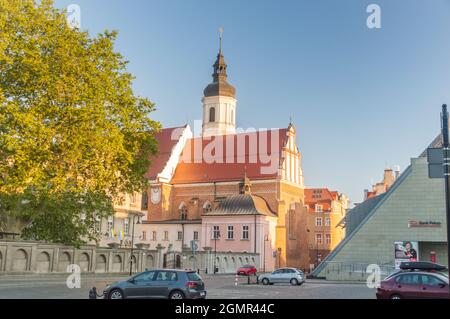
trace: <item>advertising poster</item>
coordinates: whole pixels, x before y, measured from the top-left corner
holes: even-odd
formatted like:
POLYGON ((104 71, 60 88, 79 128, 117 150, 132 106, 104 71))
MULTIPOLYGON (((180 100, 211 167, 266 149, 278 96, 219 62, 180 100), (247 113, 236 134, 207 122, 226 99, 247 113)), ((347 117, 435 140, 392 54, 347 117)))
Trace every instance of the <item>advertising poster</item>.
POLYGON ((415 261, 419 261, 419 251, 418 242, 406 241, 399 241, 395 242, 395 268, 399 270, 401 262, 415 261))

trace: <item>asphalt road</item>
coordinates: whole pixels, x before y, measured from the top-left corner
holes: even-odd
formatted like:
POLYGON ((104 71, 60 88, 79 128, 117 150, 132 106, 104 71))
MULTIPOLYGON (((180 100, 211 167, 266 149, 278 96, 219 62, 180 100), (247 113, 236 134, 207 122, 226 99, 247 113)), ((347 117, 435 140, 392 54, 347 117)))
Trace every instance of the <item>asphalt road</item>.
MULTIPOLYGON (((208 293, 207 298, 216 299, 328 299, 375 299, 375 290, 367 288, 365 284, 359 283, 330 282, 323 280, 309 280, 301 286, 292 286, 285 284, 267 286, 252 284, 248 285, 246 277, 240 277, 237 287, 235 283, 235 276, 229 275, 221 275, 213 276, 203 275, 208 293)), ((88 290, 95 285, 100 293, 108 283, 128 278, 128 276, 98 275, 81 275, 81 288, 69 289, 66 284, 66 277, 59 275, 44 275, 40 276, 31 275, 27 276, 0 276, 0 299, 88 299, 88 290)))

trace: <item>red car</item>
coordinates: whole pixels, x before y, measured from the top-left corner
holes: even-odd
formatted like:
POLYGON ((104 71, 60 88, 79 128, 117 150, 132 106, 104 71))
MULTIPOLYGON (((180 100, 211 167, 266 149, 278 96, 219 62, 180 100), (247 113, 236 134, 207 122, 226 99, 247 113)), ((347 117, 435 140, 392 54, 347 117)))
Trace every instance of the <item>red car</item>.
POLYGON ((389 276, 381 282, 380 286, 377 290, 376 295, 377 299, 420 299, 429 298, 434 299, 449 298, 449 283, 448 276, 434 270, 420 270, 414 267, 404 269, 394 274, 389 276))
POLYGON ((252 265, 244 265, 237 270, 237 275, 246 275, 244 276, 256 275, 257 271, 257 269, 252 265))

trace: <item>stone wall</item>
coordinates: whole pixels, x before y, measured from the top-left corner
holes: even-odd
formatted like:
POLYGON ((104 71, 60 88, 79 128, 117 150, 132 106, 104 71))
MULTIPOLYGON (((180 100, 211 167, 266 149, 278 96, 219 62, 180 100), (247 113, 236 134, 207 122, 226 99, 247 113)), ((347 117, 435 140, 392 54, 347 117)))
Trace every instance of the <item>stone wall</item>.
MULTIPOLYGON (((74 264, 78 265, 82 273, 128 273, 130 269, 130 262, 131 250, 126 248, 107 248, 90 245, 83 246, 78 249, 71 246, 28 241, 0 241, 0 275, 15 274, 66 273, 69 265, 74 264)), ((132 271, 137 272, 153 268, 173 268, 199 270, 204 273, 213 272, 214 258, 216 256, 216 265, 220 273, 234 273, 239 266, 249 263, 253 264, 258 268, 258 254, 223 252, 217 252, 214 256, 214 252, 208 249, 194 254, 189 249, 182 252, 169 251, 164 247, 158 245, 155 249, 133 249, 133 256, 132 271)))

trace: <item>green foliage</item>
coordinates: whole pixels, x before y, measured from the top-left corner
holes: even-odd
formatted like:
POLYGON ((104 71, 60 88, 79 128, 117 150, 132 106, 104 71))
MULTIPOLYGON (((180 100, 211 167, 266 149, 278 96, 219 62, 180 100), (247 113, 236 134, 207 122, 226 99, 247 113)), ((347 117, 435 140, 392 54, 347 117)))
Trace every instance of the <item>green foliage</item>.
POLYGON ((149 115, 154 109, 154 104, 146 99, 135 96, 132 89, 133 76, 126 71, 126 62, 120 54, 114 51, 114 42, 118 33, 106 31, 95 37, 67 26, 65 13, 54 8, 52 0, 0 0, 0 214, 14 214, 30 223, 24 231, 25 237, 58 242, 80 244, 83 237, 92 237, 94 216, 103 217, 112 213, 111 199, 123 192, 140 191, 145 185, 144 175, 150 163, 148 158, 158 150, 153 134, 160 129, 160 124, 150 119, 149 115), (81 211, 86 218, 81 220, 81 211))

